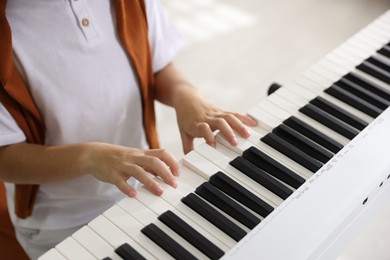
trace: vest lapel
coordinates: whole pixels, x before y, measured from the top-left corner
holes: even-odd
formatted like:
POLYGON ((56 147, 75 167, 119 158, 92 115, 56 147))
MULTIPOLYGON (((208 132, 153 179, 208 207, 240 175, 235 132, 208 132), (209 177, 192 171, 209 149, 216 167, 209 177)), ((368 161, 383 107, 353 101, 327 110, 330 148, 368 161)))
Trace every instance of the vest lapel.
POLYGON ((159 148, 159 143, 156 130, 154 106, 154 77, 152 69, 152 64, 150 47, 148 37, 148 29, 145 5, 144 0, 134 0, 130 1, 126 0, 116 0, 117 18, 117 30, 124 48, 131 59, 134 68, 138 77, 142 97, 143 115, 143 123, 149 145, 152 148, 159 148))

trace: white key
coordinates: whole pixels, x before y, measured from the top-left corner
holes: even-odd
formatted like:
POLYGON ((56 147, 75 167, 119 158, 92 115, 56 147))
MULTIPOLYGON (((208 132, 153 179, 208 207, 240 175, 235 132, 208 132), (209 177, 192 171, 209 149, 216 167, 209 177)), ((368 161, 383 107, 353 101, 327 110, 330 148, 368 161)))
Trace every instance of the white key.
MULTIPOLYGON (((362 62, 362 60, 358 62, 350 62, 347 60, 351 60, 351 56, 348 56, 348 53, 344 53, 343 56, 339 55, 336 52, 335 55, 329 55, 326 59, 334 63, 343 64, 343 66, 350 66, 355 65, 350 71, 361 75, 369 80, 386 89, 390 89, 390 84, 389 84, 374 77, 362 71, 355 68, 354 67, 362 62)), ((371 57, 373 55, 376 53, 372 53, 371 57)))
MULTIPOLYGON (((368 122, 371 122, 374 118, 350 106, 342 101, 339 100, 331 96, 326 93, 322 93, 319 95, 324 96, 329 100, 329 96, 330 98, 330 99, 334 100, 333 104, 343 104, 347 106, 340 105, 347 108, 344 110, 346 110, 351 113, 360 118, 368 122)), ((326 67, 321 65, 322 68, 319 68, 323 71, 317 73, 322 73, 323 76, 328 78, 329 79, 333 76, 331 76, 333 73, 334 77, 334 78, 338 78, 341 73, 335 72, 337 70, 333 70, 333 72, 331 72, 329 71, 331 70, 326 67)))
POLYGON ((125 198, 117 204, 120 207, 133 217, 138 220, 143 225, 147 225, 152 222, 156 219, 156 215, 148 208, 142 203, 136 199, 132 198, 125 198))
MULTIPOLYGON (((344 145, 349 143, 349 139, 341 135, 333 130, 298 111, 295 114, 291 113, 291 115, 301 119, 303 118, 305 122, 314 127, 321 132, 326 135, 338 142, 344 145), (312 120, 306 120, 310 118, 312 120)), ((354 109, 348 109, 346 105, 341 105, 342 102, 337 100, 333 98, 329 98, 330 96, 325 93, 321 93, 320 96, 328 100, 354 114, 362 118, 363 120, 368 119, 367 116, 363 116, 363 113, 354 113, 354 109)), ((306 104, 312 99, 317 96, 306 91, 298 86, 294 87, 298 90, 297 94, 298 93, 302 92, 302 98, 307 100, 306 104)), ((289 88, 284 91, 279 92, 279 96, 293 102, 294 98, 295 98, 293 94, 289 93, 289 88)), ((282 121, 288 118, 278 118, 282 121)), ((262 111, 263 114, 268 112, 262 111)), ((268 115, 268 117, 272 117, 272 115, 268 115)), ((285 112, 290 112, 289 110, 285 112)), ((251 138, 248 139, 251 140, 251 138)))
MULTIPOLYGON (((299 96, 300 101, 300 105, 305 102, 304 100, 306 99, 306 103, 309 103, 310 100, 317 96, 320 96, 340 107, 353 114, 367 121, 368 117, 364 116, 365 114, 336 99, 325 93, 321 93, 317 95, 310 96, 311 94, 305 90, 297 86, 298 91, 297 94, 290 94, 288 89, 284 92, 280 92, 279 95, 280 97, 292 102, 296 102, 297 98, 295 97, 299 94, 306 92, 306 96, 299 96)), ((304 121, 324 134, 337 141, 345 145, 350 141, 348 139, 329 128, 323 125, 300 112, 293 115, 304 121)))
POLYGON ((356 49, 354 46, 350 46, 350 44, 345 44, 332 53, 336 56, 337 56, 341 59, 342 59, 351 63, 355 66, 359 65, 361 63, 370 56, 371 56, 371 53, 361 52, 362 51, 356 49))
POLYGON ((354 70, 355 66, 356 66, 361 63, 361 60, 356 58, 352 58, 344 57, 346 58, 341 58, 342 54, 338 54, 343 51, 341 49, 337 49, 324 57, 324 58, 320 60, 323 61, 325 60, 331 62, 329 65, 330 67, 337 66, 342 67, 349 71, 350 72, 354 70))
POLYGON ((40 260, 66 260, 66 258, 58 251, 54 248, 52 248, 44 254, 37 259, 40 260))
POLYGON ((200 259, 207 259, 207 256, 197 249, 176 233, 160 221, 158 220, 157 220, 152 223, 154 224, 170 237, 191 254, 197 258, 200 259))
POLYGON ((376 84, 380 86, 388 91, 390 90, 390 84, 383 82, 385 81, 380 80, 375 77, 371 76, 371 75, 364 72, 360 70, 355 70, 352 72, 354 72, 376 84))
POLYGON ((373 121, 374 119, 374 118, 366 114, 344 102, 326 93, 321 93, 321 97, 345 110, 359 118, 369 123, 373 121))
MULTIPOLYGON (((217 207, 210 203, 209 203, 205 200, 203 200, 207 203, 212 206, 212 207, 223 215, 237 225, 243 229, 247 232, 249 232, 249 229, 240 223, 229 215, 228 215, 217 207)), ((183 185, 178 185, 177 189, 175 190, 178 192, 184 197, 188 195, 189 193, 194 192, 196 188, 193 189, 189 191, 187 191, 181 187, 183 187, 183 185)), ((198 183, 198 185, 196 185, 196 187, 202 184, 202 183, 207 180, 203 180, 202 182, 198 183)), ((215 174, 217 171, 214 172, 214 173, 215 174)), ((209 177, 211 177, 212 173, 209 177)), ((208 180, 209 178, 206 179, 208 180)), ((184 159, 183 160, 184 162, 184 159)))
POLYGON ((90 260, 97 259, 91 254, 82 246, 75 240, 71 237, 68 237, 60 243, 56 245, 56 247, 57 251, 61 253, 66 258, 70 260, 76 260, 81 259, 90 260))
MULTIPOLYGON (((105 212, 105 216, 124 232, 135 240, 139 242, 142 240, 145 242, 140 243, 143 247, 157 258, 160 258, 164 256, 168 258, 172 258, 169 254, 161 248, 150 239, 140 232, 143 227, 157 221, 157 215, 149 208, 145 205, 142 204, 144 213, 149 211, 147 219, 143 218, 139 218, 141 215, 134 214, 134 217, 132 214, 135 210, 131 207, 129 207, 129 203, 127 203, 125 209, 119 207, 113 208, 105 212)), ((145 189, 139 192, 138 196, 143 195, 153 195, 145 189)), ((151 201, 149 202, 154 203, 154 207, 158 206, 156 205, 157 199, 153 202, 151 201)), ((135 199, 129 199, 127 201, 132 201, 135 199)), ((141 207, 140 204, 137 208, 141 207)), ((180 243, 182 241, 179 239, 180 243)))
MULTIPOLYGON (((240 149, 231 149, 226 146, 221 144, 217 142, 216 145, 215 149, 225 156, 229 158, 231 160, 235 159, 237 156, 241 156, 242 154, 240 149)), ((251 133, 256 132, 251 129, 252 130, 251 133)))
MULTIPOLYGON (((310 102, 309 101, 317 96, 319 96, 336 105, 359 118, 369 123, 369 122, 373 121, 373 118, 360 111, 337 99, 331 96, 326 93, 322 92, 317 95, 311 94, 304 89, 302 87, 296 86, 297 93, 305 95, 306 96, 298 96, 298 94, 291 94, 290 90, 286 89, 278 94, 280 98, 282 98, 292 103, 294 102, 302 106, 310 102), (302 94, 305 92, 306 91, 306 94, 302 94)), ((349 141, 348 139, 329 128, 323 125, 321 132, 339 142, 348 143, 349 141)), ((305 114, 298 112, 293 116, 302 116, 305 114)), ((317 122, 318 121, 313 120, 311 121, 316 122, 316 125, 321 124, 317 122)), ((288 108, 285 110, 289 112, 288 108)), ((310 117, 304 116, 308 118, 310 117)), ((275 104, 278 105, 278 103, 275 104)))
MULTIPOLYGON (((308 78, 302 75, 298 77, 291 83, 291 84, 286 87, 290 89, 291 89, 293 92, 296 86, 301 86, 305 88, 309 93, 317 95, 322 92, 323 92, 325 86, 323 85, 322 85, 314 80, 308 78)), ((297 94, 298 94, 302 95, 298 92, 297 94)))
POLYGON ((165 183, 158 179, 156 179, 159 183, 164 189, 164 192, 161 197, 167 202, 171 204, 175 208, 194 222, 196 223, 204 229, 208 231, 229 248, 232 248, 237 242, 223 232, 205 219, 182 202, 181 201, 182 195, 177 191, 165 183))
MULTIPOLYGON (((228 247, 215 238, 214 236, 204 229, 178 211, 170 204, 164 200, 160 197, 153 195, 148 191, 142 190, 143 188, 138 191, 137 199, 143 203, 156 214, 160 215, 164 213, 169 210, 173 212, 185 222, 196 230, 211 242, 225 252, 228 250, 228 247)), ((182 187, 181 178, 180 176, 178 181, 178 185, 182 187)), ((181 172, 181 176, 185 173, 181 172)))
MULTIPOLYGON (((285 91, 280 91, 279 93, 275 93, 267 98, 273 104, 277 106, 287 112, 292 111, 298 111, 298 109, 308 103, 306 99, 305 102, 301 106, 294 103, 290 101, 283 98, 283 92, 286 93, 285 91)), ((287 91, 291 92, 291 91, 287 89, 287 91)), ((296 97, 299 97, 297 94, 296 97)))
POLYGON ((312 81, 318 83, 322 88, 323 89, 330 87, 334 82, 334 80, 329 79, 329 76, 322 75, 325 73, 319 74, 318 72, 311 69, 309 69, 302 73, 303 76, 312 81))
MULTIPOLYGON (((281 120, 287 119, 289 117, 284 117, 281 115, 275 115, 258 106, 256 106, 251 108, 248 112, 249 115, 258 121, 259 128, 263 128, 263 131, 261 132, 258 131, 258 128, 253 131, 258 133, 262 136, 270 132, 275 128, 281 124, 281 120)), ((285 113, 282 114, 285 115, 285 113)))
POLYGON ((378 21, 377 26, 376 25, 373 31, 373 33, 375 30, 375 32, 378 36, 379 39, 380 37, 382 41, 387 41, 387 43, 390 39, 389 33, 390 27, 389 25, 382 21, 378 21))
POLYGON ((308 104, 310 100, 318 96, 322 97, 323 98, 337 106, 358 117, 365 121, 370 122, 374 119, 373 118, 357 109, 347 104, 340 100, 335 98, 324 92, 321 92, 316 95, 311 95, 310 97, 310 93, 304 87, 296 86, 297 92, 294 96, 290 94, 281 92, 280 96, 292 102, 298 103, 296 101, 296 96, 300 95, 299 96, 301 104, 305 102, 305 99, 308 104))
POLYGON ((123 259, 114 252, 115 248, 110 245, 90 228, 88 226, 84 226, 73 234, 72 235, 73 238, 93 255, 98 259, 102 259, 106 257, 109 257, 114 260, 119 260, 123 259))
POLYGON ((315 63, 317 64, 309 69, 321 76, 324 77, 330 81, 328 82, 331 82, 328 87, 329 87, 334 83, 340 79, 344 74, 345 73, 340 73, 340 71, 335 71, 335 69, 331 70, 325 67, 321 64, 319 63, 315 63))
MULTIPOLYGON (((319 95, 312 92, 311 92, 304 87, 301 86, 294 83, 293 83, 288 86, 284 87, 274 95, 278 96, 291 103, 297 107, 298 109, 308 104, 311 99, 312 99, 319 95)), ((287 108, 288 110, 288 106, 286 106, 287 108)), ((278 103, 274 103, 277 104, 278 106, 278 103)))
MULTIPOLYGON (((123 218, 118 217, 114 219, 108 220, 104 215, 100 215, 88 224, 90 228, 104 239, 112 246, 115 248, 117 248, 123 244, 127 243, 143 256, 154 259, 156 258, 173 259, 159 248, 152 247, 154 244, 147 238, 140 233, 140 230, 135 227, 137 223, 135 219, 134 220, 128 217, 128 214, 122 214, 123 218), (126 227, 119 227, 117 219, 124 220, 119 224, 126 224, 126 227), (130 224, 132 228, 130 232, 126 234, 122 228, 126 228, 127 231, 130 224), (133 239, 128 235, 130 233, 135 239, 133 239), (145 245, 149 249, 143 249, 145 245), (154 252, 153 249, 157 249, 154 252), (154 255, 155 257, 151 256, 154 255)), ((103 214, 109 214, 110 210, 115 209, 116 205, 115 205, 103 214)))
POLYGON ((378 49, 382 47, 386 42, 386 40, 384 43, 384 37, 382 37, 378 34, 373 33, 372 29, 371 31, 366 31, 361 34, 361 37, 358 38, 350 41, 347 41, 347 44, 349 44, 349 46, 353 46, 358 50, 359 50, 368 54, 373 53, 378 49))
POLYGON ((342 136, 331 129, 325 126, 309 117, 302 113, 298 113, 294 115, 296 117, 307 124, 308 124, 319 131, 323 133, 332 139, 338 142, 344 146, 348 144, 350 141, 350 140, 343 136, 342 136))
MULTIPOLYGON (((346 105, 343 105, 341 101, 339 101, 336 99, 325 93, 322 93, 318 95, 330 101, 336 105, 341 105, 342 108, 347 108, 346 111, 350 112, 356 116, 360 117, 364 120, 371 122, 373 119, 357 110, 349 109, 346 105)), ((297 115, 302 113, 298 111, 287 111, 283 110, 283 114, 280 110, 281 109, 276 109, 275 107, 269 106, 270 108, 269 114, 272 114, 271 113, 277 117, 282 121, 286 119, 291 116, 297 115)), ((349 140, 343 136, 332 130, 330 129, 323 134, 330 135, 340 142, 349 142, 349 140)), ((307 101, 308 104, 310 100, 316 96, 308 92, 305 94, 305 90, 296 86, 297 90, 299 88, 298 93, 302 93, 304 95, 306 95, 307 101)), ((261 112, 266 114, 266 111, 261 112)), ((277 106, 276 104, 273 105, 277 106)))
POLYGON ((312 177, 312 172, 302 166, 278 151, 259 140, 262 136, 255 132, 252 132, 250 137, 247 140, 239 136, 236 136, 238 142, 238 146, 232 146, 219 135, 216 136, 219 143, 229 148, 230 149, 234 149, 238 151, 240 155, 246 150, 252 146, 254 146, 272 158, 302 177, 306 179, 312 177))
POLYGON ((372 26, 371 28, 367 30, 363 29, 357 36, 350 39, 345 42, 348 44, 354 44, 355 46, 363 51, 372 52, 379 48, 388 42, 388 35, 386 35, 382 34, 382 29, 378 26, 372 26))
MULTIPOLYGON (((180 191, 174 189, 157 178, 156 179, 164 189, 164 193, 160 197, 170 204, 189 218, 202 227, 207 230, 217 238, 224 244, 229 248, 230 248, 236 244, 236 241, 235 241, 205 219, 199 215, 194 211, 185 205, 180 201, 185 195, 179 192, 180 191)), ((118 205, 145 225, 149 224, 155 220, 156 216, 152 211, 143 204, 137 200, 132 199, 128 198, 130 199, 125 199, 118 203, 118 205)))
POLYGON ((152 212, 150 214, 152 221, 144 225, 140 221, 134 217, 127 211, 117 205, 115 205, 108 210, 103 213, 104 217, 105 217, 125 234, 130 238, 138 243, 141 247, 143 251, 141 252, 136 249, 141 255, 147 254, 146 258, 164 258, 169 259, 172 257, 162 249, 151 240, 142 233, 141 230, 145 225, 149 224, 158 217, 152 212))
POLYGON ((367 51, 371 51, 374 50, 374 51, 380 48, 385 44, 387 44, 390 38, 390 34, 388 32, 390 28, 388 29, 384 29, 383 27, 383 23, 379 22, 372 26, 370 26, 371 28, 362 31, 356 38, 352 39, 347 42, 354 43, 359 47, 366 48, 367 51))
POLYGON ((375 37, 379 41, 380 41, 384 44, 388 42, 390 39, 390 34, 388 33, 390 29, 390 26, 384 21, 379 20, 375 22, 374 23, 371 29, 372 37, 375 37))
POLYGON ((324 92, 319 92, 316 94, 312 94, 308 86, 302 84, 301 88, 297 83, 294 87, 296 91, 296 92, 295 96, 293 97, 293 95, 287 93, 289 90, 288 88, 286 93, 285 93, 281 92, 280 95, 289 100, 292 102, 296 102, 296 96, 300 95, 300 104, 304 102, 303 100, 306 99, 308 104, 309 101, 317 96, 320 96, 328 101, 329 101, 335 105, 336 105, 343 109, 367 122, 371 122, 374 118, 366 114, 344 102, 324 92))
POLYGON ((252 107, 248 112, 248 114, 256 120, 257 120, 258 126, 264 129, 269 132, 271 132, 273 128, 277 127, 280 123, 278 119, 275 117, 267 113, 265 113, 257 107, 255 106, 256 107, 252 107))
POLYGON ((382 62, 388 66, 390 66, 390 58, 387 57, 379 53, 374 54, 376 55, 371 55, 382 62))
POLYGON ((261 102, 257 104, 258 107, 272 115, 282 120, 284 120, 291 116, 292 113, 297 112, 295 111, 297 110, 288 112, 282 109, 275 105, 270 101, 271 97, 265 99, 261 102))
POLYGON ((260 198, 273 207, 280 205, 283 201, 282 199, 274 194, 264 187, 260 185, 244 174, 243 174, 229 164, 230 158, 225 156, 217 150, 211 147, 205 143, 201 145, 198 145, 195 149, 196 152, 192 152, 191 156, 185 157, 188 164, 197 164, 199 161, 203 168, 199 171, 208 171, 209 168, 215 167, 209 164, 213 164, 220 168, 222 172, 242 186, 260 198))
MULTIPOLYGON (((199 258, 205 258, 205 255, 182 238, 169 228, 160 222, 157 218, 156 212, 153 212, 152 208, 162 213, 168 210, 168 209, 172 210, 172 207, 165 208, 165 211, 162 207, 167 204, 161 203, 162 199, 152 194, 143 188, 144 189, 139 190, 137 198, 143 201, 147 205, 143 205, 151 211, 149 214, 151 218, 146 221, 143 219, 138 219, 134 221, 146 222, 145 226, 153 222, 157 226, 169 236, 178 243, 182 246, 189 252, 195 256, 199 258)), ((116 222, 124 228, 129 224, 125 223, 126 219, 117 219, 116 222)), ((125 231, 129 235, 131 235, 131 230, 134 229, 129 227, 125 231)), ((131 211, 131 208, 126 207, 126 211, 131 211)), ((148 250, 151 251, 148 245, 144 247, 148 250)), ((161 256, 154 255, 158 258, 161 256)), ((155 242, 151 242, 156 246, 158 246, 153 243, 155 242)), ((162 251, 163 249, 158 248, 162 251)), ((139 230, 143 229, 141 227, 139 230)))
POLYGON ((184 165, 184 161, 182 159, 180 162, 180 176, 176 178, 179 183, 180 183, 179 190, 188 193, 195 190, 195 188, 199 186, 202 183, 208 180, 209 179, 198 175, 197 173, 184 165))
MULTIPOLYGON (((200 160, 201 157, 194 151, 189 152, 191 153, 186 154, 183 158, 183 164, 197 173, 207 180, 213 175, 217 173, 217 172, 221 170, 219 167, 213 164, 210 164, 210 162, 202 159, 200 160)), ((196 150, 199 147, 195 147, 196 150)))

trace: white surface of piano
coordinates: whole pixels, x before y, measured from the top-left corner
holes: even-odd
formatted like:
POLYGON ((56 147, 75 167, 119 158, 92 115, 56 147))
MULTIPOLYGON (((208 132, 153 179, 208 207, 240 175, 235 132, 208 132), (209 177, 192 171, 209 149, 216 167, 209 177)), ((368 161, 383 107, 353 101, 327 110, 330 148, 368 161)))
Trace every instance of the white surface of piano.
POLYGON ((168 259, 172 257, 139 231, 152 222, 197 258, 206 258, 205 254, 201 252, 156 218, 169 209, 194 228, 225 253, 223 259, 331 259, 336 258, 349 241, 387 204, 390 193, 390 160, 388 159, 390 147, 390 112, 388 108, 375 119, 322 91, 351 71, 377 84, 386 91, 390 91, 390 83, 372 76, 355 68, 373 54, 389 67, 390 58, 375 52, 390 42, 390 12, 387 12, 310 68, 292 83, 284 86, 248 112, 259 120, 259 126, 252 129, 253 135, 247 140, 239 139, 238 147, 231 147, 218 136, 218 143, 216 151, 204 144, 198 145, 195 150, 183 158, 182 174, 179 178, 179 186, 176 191, 164 184, 165 192, 162 197, 155 197, 141 189, 137 199, 126 199, 111 208, 41 257, 41 259, 101 259, 105 257, 121 259, 113 250, 126 242, 146 258, 168 259), (231 220, 248 234, 238 242, 204 219, 181 202, 181 198, 192 192, 203 182, 220 170, 275 208, 266 218, 249 210, 262 221, 252 230, 223 213, 225 217, 231 220), (314 174, 306 168, 260 141, 260 137, 266 135, 291 115, 295 116, 345 146, 314 174), (305 179, 305 183, 295 190, 285 201, 234 169, 229 162, 251 146, 256 147, 305 179), (352 141, 338 133, 324 126, 298 110, 318 95, 369 123, 352 141))

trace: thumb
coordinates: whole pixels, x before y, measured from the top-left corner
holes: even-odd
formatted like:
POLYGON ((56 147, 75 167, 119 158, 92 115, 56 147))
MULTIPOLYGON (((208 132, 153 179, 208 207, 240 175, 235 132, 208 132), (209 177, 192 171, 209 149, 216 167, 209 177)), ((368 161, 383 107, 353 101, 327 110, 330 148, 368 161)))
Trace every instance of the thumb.
POLYGON ((194 137, 185 133, 181 133, 181 137, 183 150, 184 154, 186 154, 193 150, 194 148, 194 137))
POLYGON ((190 130, 190 133, 185 132, 181 132, 181 136, 182 140, 184 153, 187 153, 193 150, 194 146, 193 142, 195 137, 204 138, 206 142, 206 143, 213 147, 215 147, 215 137, 210 127, 207 123, 199 123, 190 130))

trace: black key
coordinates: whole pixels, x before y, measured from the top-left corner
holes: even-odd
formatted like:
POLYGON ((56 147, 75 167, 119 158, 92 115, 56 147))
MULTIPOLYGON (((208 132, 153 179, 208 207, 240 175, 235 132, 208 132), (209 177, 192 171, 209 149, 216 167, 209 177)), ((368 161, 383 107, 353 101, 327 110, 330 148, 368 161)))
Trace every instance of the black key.
POLYGON ((193 193, 190 193, 185 197, 181 199, 183 203, 192 209, 204 218, 206 219, 220 229, 225 233, 236 241, 240 241, 246 234, 246 232, 226 217, 193 193))
POLYGON ((382 113, 382 110, 377 107, 346 91, 336 85, 332 85, 332 86, 324 90, 324 92, 325 92, 332 96, 346 103, 368 115, 375 118, 380 114, 382 113))
POLYGON ((336 153, 342 149, 343 145, 332 139, 318 130, 299 119, 293 116, 292 116, 282 122, 298 132, 324 147, 334 153, 336 153))
POLYGON ((390 67, 386 62, 385 60, 381 60, 377 58, 379 57, 372 56, 370 57, 369 57, 366 61, 371 63, 387 72, 390 72, 390 67))
POLYGON ((105 258, 102 259, 104 260, 113 260, 109 257, 105 257, 105 258))
POLYGON ((349 80, 344 78, 343 78, 334 84, 349 92, 360 98, 377 107, 384 110, 385 109, 390 105, 390 101, 387 100, 379 96, 374 93, 363 88, 349 80))
POLYGON ((384 69, 370 62, 366 61, 364 61, 364 62, 357 66, 356 68, 367 73, 368 74, 381 80, 389 84, 390 84, 390 73, 384 69))
POLYGON ((159 228, 154 224, 152 223, 140 230, 144 234, 150 239, 163 249, 169 254, 173 257, 177 259, 198 259, 190 253, 178 243, 159 228))
POLYGON ((352 139, 360 132, 354 128, 353 128, 331 115, 311 104, 308 104, 303 107, 299 109, 299 111, 333 130, 346 137, 350 139, 352 139))
POLYGON ((265 136, 261 138, 262 141, 272 147, 303 166, 314 173, 319 170, 322 166, 323 164, 312 157, 308 155, 282 139, 273 133, 270 133, 265 136))
POLYGON ((268 216, 274 209, 274 208, 255 195, 223 173, 222 172, 218 172, 210 177, 209 182, 210 183, 230 196, 242 204, 246 206, 255 212, 264 217, 268 216))
POLYGON ((375 94, 387 100, 388 101, 390 101, 390 90, 386 89, 366 78, 354 72, 351 72, 346 75, 343 78, 347 79, 375 94))
POLYGON ((115 250, 115 254, 116 253, 122 258, 126 260, 146 260, 146 258, 145 258, 140 254, 132 247, 128 244, 126 243, 124 244, 123 244, 115 250))
POLYGON ((272 94, 277 90, 282 87, 282 85, 278 83, 275 82, 271 84, 268 89, 267 94, 267 95, 271 95, 272 94))
POLYGON ((310 103, 323 110, 339 119, 344 122, 356 128, 361 131, 362 130, 367 126, 368 126, 368 123, 336 105, 329 101, 321 97, 316 97, 316 98, 310 101, 310 103))
POLYGON ((224 254, 224 252, 216 246, 200 233, 191 226, 189 225, 179 217, 171 211, 168 210, 164 213, 158 217, 158 219, 178 234, 182 237, 192 245, 211 259, 217 259, 221 258, 224 254))
POLYGON ((231 165, 252 179, 272 192, 281 198, 285 199, 292 194, 293 191, 286 186, 269 175, 261 169, 256 166, 244 158, 239 156, 229 163, 231 165))
POLYGON ((275 128, 272 132, 283 139, 288 142, 295 147, 319 161, 325 163, 333 157, 333 153, 332 153, 313 142, 300 134, 294 130, 287 126, 282 124, 275 128))
POLYGON ((248 149, 244 151, 242 156, 249 161, 258 167, 262 169, 271 175, 287 184, 296 189, 300 187, 305 181, 305 179, 295 173, 286 167, 256 148, 252 146, 248 149))
POLYGON ((195 193, 228 215, 235 219, 242 224, 250 229, 252 229, 260 223, 260 219, 258 218, 246 209, 219 190, 208 182, 205 182, 195 189, 195 193))
POLYGON ((390 47, 386 45, 384 47, 377 51, 379 53, 389 58, 390 58, 390 47))

